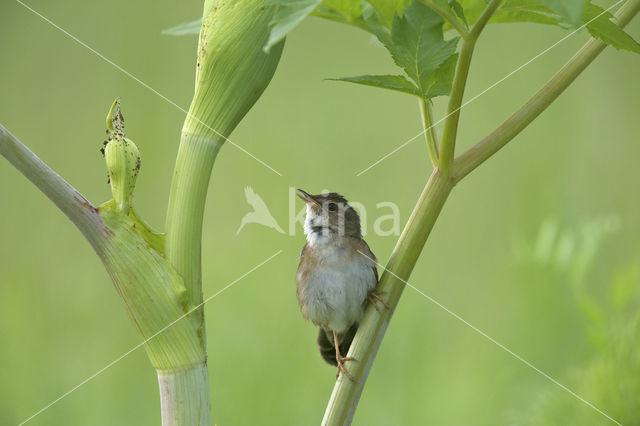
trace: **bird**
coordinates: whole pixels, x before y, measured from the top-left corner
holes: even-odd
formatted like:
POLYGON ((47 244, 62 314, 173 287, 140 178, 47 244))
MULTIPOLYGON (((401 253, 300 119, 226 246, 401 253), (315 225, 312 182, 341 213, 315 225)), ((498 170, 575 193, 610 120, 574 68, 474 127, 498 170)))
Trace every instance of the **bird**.
POLYGON ((359 215, 342 195, 332 192, 312 195, 298 188, 297 195, 306 203, 306 215, 304 225, 304 232, 307 241, 300 254, 300 261, 297 273, 297 297, 303 317, 319 327, 317 342, 323 359, 331 365, 337 367, 336 380, 341 372, 352 381, 356 381, 343 364, 348 361, 357 361, 346 356, 364 313, 366 302, 371 302, 380 313, 378 302, 389 308, 388 304, 382 297, 382 292, 376 291, 378 281, 377 262, 376 258, 362 237, 359 215))
POLYGON ((257 223, 276 230, 281 233, 285 233, 271 214, 264 201, 251 187, 245 187, 245 197, 249 205, 252 205, 254 211, 248 213, 241 219, 241 223, 236 233, 237 236, 242 228, 249 223, 257 223))

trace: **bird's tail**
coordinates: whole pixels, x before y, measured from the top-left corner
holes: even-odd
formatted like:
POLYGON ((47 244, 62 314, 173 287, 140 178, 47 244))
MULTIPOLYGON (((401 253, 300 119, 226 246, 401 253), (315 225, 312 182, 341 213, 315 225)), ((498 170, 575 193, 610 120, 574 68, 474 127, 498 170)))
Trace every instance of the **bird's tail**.
MULTIPOLYGON (((320 353, 323 359, 329 364, 333 366, 337 366, 336 356, 333 335, 332 331, 326 331, 320 327, 317 341, 319 346, 320 353)), ((340 353, 345 357, 348 352, 354 337, 358 328, 358 323, 354 323, 350 329, 338 336, 340 353)))

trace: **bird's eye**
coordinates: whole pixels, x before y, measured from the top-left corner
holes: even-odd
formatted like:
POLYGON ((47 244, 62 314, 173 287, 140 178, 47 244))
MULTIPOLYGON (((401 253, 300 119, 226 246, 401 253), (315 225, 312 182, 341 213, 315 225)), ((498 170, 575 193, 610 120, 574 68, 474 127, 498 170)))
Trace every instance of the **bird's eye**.
POLYGON ((328 206, 329 211, 336 211, 338 208, 337 204, 333 203, 329 203, 328 206))

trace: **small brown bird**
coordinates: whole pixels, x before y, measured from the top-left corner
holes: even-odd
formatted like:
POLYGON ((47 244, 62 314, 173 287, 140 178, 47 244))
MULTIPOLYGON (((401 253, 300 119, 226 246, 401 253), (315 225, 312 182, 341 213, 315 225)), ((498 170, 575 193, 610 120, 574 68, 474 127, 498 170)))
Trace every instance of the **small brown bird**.
POLYGON ((307 242, 302 251, 297 274, 297 296, 303 316, 319 327, 318 343, 323 360, 338 368, 337 376, 342 372, 351 380, 356 381, 344 366, 344 362, 355 359, 342 356, 347 353, 364 312, 364 306, 368 299, 378 310, 377 301, 389 307, 375 290, 378 282, 376 259, 366 242, 362 238, 359 216, 344 197, 336 193, 325 193, 317 195, 311 195, 299 188, 297 194, 306 204, 306 216, 304 227, 307 242))

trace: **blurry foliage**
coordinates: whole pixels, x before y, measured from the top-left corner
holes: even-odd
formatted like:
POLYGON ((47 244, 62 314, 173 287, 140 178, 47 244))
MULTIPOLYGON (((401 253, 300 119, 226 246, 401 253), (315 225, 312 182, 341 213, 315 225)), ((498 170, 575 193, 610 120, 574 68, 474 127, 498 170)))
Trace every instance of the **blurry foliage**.
MULTIPOLYGON (((640 258, 633 257, 614 269, 610 279, 596 286, 590 286, 590 270, 599 261, 598 252, 606 243, 607 238, 620 229, 620 221, 615 215, 587 221, 574 228, 562 229, 556 220, 547 220, 541 226, 533 245, 516 244, 516 254, 521 264, 528 272, 530 267, 546 270, 552 284, 565 283, 571 290, 573 303, 579 308, 585 323, 584 337, 595 349, 590 361, 572 366, 567 373, 568 380, 559 381, 619 422, 626 425, 640 425, 640 406, 637 399, 640 394, 640 352, 636 344, 640 338, 640 258)), ((604 416, 598 417, 594 410, 576 399, 564 390, 550 384, 534 404, 527 421, 514 424, 532 425, 601 424, 611 424, 604 416)), ((566 289, 558 287, 557 292, 559 297, 566 289)))

